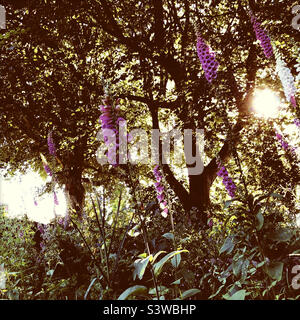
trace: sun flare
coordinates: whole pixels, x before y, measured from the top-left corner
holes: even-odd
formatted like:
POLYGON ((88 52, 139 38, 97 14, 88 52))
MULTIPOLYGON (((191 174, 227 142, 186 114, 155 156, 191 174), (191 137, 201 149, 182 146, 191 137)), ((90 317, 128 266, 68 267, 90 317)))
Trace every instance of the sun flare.
POLYGON ((274 118, 278 116, 279 109, 280 103, 280 99, 276 94, 275 92, 269 89, 265 89, 261 90, 256 90, 254 94, 254 98, 252 104, 253 110, 258 116, 266 118, 274 118))

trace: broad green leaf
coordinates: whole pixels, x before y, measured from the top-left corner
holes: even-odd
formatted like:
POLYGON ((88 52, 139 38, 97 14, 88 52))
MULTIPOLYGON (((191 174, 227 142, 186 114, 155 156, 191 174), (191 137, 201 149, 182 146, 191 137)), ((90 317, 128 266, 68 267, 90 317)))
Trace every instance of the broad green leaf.
POLYGON ((157 276, 161 273, 162 269, 162 268, 165 264, 167 262, 173 257, 178 254, 185 252, 189 252, 186 250, 181 250, 179 251, 174 251, 168 254, 164 257, 158 262, 154 264, 154 272, 155 276, 157 276))
POLYGON ((171 262, 174 268, 177 268, 179 265, 181 261, 181 255, 179 254, 177 255, 175 255, 171 260, 171 262))
POLYGON ((144 286, 138 285, 136 285, 127 289, 119 296, 117 300, 124 300, 128 299, 128 297, 132 295, 136 295, 140 294, 145 293, 147 292, 147 288, 144 286))
POLYGON ((142 279, 145 272, 145 271, 150 259, 150 256, 147 257, 143 259, 137 259, 134 263, 134 267, 135 269, 133 273, 133 280, 135 280, 137 275, 140 280, 142 279))
POLYGON ((226 238, 224 243, 223 245, 220 249, 219 253, 222 254, 224 252, 231 253, 234 247, 233 237, 231 236, 230 236, 226 238))
POLYGON ((163 253, 166 253, 166 251, 159 251, 158 254, 157 252, 153 258, 153 261, 151 258, 151 262, 154 263, 158 256, 163 253))
POLYGON ((171 285, 179 285, 181 282, 182 277, 177 280, 171 283, 171 285))
POLYGON ((244 261, 242 260, 244 259, 239 259, 236 261, 233 260, 232 265, 233 269, 233 273, 237 278, 240 275, 242 266, 244 261))
POLYGON ((246 290, 242 289, 243 290, 240 290, 236 292, 230 297, 227 298, 226 296, 226 298, 223 296, 226 300, 245 300, 246 290))
POLYGON ((163 234, 163 236, 164 237, 170 240, 174 240, 174 234, 172 233, 167 233, 163 234))
POLYGON ((183 300, 193 296, 196 294, 200 293, 201 291, 198 289, 190 289, 182 293, 181 298, 183 300))
POLYGON ((267 273, 273 280, 277 280, 280 281, 282 277, 283 265, 285 265, 281 262, 271 262, 269 265, 265 266, 265 269, 267 273))

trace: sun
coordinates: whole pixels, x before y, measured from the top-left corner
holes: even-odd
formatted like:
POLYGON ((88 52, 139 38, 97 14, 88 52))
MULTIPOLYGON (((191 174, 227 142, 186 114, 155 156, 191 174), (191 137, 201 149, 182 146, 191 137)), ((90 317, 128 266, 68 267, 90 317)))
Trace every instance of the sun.
POLYGON ((253 110, 258 116, 266 118, 274 118, 278 116, 279 109, 280 105, 280 99, 277 94, 273 91, 269 89, 259 89, 255 91, 253 100, 252 104, 252 108, 253 110))

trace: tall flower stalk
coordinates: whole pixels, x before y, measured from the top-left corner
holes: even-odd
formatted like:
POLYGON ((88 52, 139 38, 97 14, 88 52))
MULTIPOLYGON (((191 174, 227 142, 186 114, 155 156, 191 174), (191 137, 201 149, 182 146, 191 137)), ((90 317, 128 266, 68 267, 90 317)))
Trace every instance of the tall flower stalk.
POLYGON ((281 146, 285 151, 290 152, 294 154, 296 149, 296 148, 289 145, 284 138, 280 133, 276 132, 275 132, 277 140, 278 140, 281 146))
POLYGON ((126 120, 123 118, 118 116, 119 111, 120 107, 119 103, 119 99, 116 100, 115 105, 111 103, 108 95, 103 101, 103 105, 100 105, 101 117, 100 115, 99 121, 101 124, 104 136, 104 141, 108 148, 108 150, 106 154, 109 161, 113 166, 118 166, 118 160, 119 138, 119 133, 118 129, 119 127, 119 123, 126 120), (105 133, 105 129, 110 129, 115 133, 116 137, 116 144, 113 146, 110 144, 107 133, 105 133))
POLYGON ((258 21, 257 20, 251 11, 250 10, 251 23, 252 21, 254 32, 255 30, 256 37, 260 42, 260 44, 263 49, 264 53, 267 58, 271 58, 273 54, 273 50, 271 42, 269 37, 266 32, 261 26, 260 22, 258 21))
POLYGON ((222 178, 223 178, 223 183, 229 195, 233 198, 234 198, 236 189, 236 186, 230 176, 227 170, 224 165, 220 162, 218 164, 219 171, 217 173, 218 176, 222 178))
POLYGON ((275 50, 276 66, 276 72, 280 78, 287 102, 292 104, 295 107, 297 107, 297 104, 295 96, 296 96, 296 88, 294 82, 294 77, 284 61, 281 59, 281 55, 279 54, 278 50, 275 50))
POLYGON ((199 31, 199 26, 196 26, 197 46, 197 53, 201 64, 205 74, 206 80, 210 83, 217 77, 217 73, 219 65, 218 61, 216 61, 215 56, 215 54, 210 47, 206 44, 199 31))
POLYGON ((165 191, 162 182, 163 177, 161 172, 160 171, 159 165, 156 165, 154 168, 153 172, 156 180, 157 182, 154 184, 157 192, 157 198, 159 202, 160 206, 160 207, 162 210, 161 214, 165 219, 168 215, 168 213, 167 202, 165 198, 165 191))
POLYGON ((48 146, 49 154, 53 156, 56 156, 56 149, 55 144, 53 140, 52 130, 48 133, 47 142, 48 146))

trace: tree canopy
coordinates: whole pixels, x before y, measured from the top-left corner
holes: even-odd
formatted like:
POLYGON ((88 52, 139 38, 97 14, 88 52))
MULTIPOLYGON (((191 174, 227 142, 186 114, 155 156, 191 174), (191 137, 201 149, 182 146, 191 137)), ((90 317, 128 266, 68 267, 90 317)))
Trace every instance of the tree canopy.
POLYGON ((69 197, 71 208, 81 215, 84 210, 85 196, 94 186, 104 186, 107 195, 117 198, 121 189, 128 194, 126 199, 148 215, 153 202, 158 208, 165 199, 155 193, 167 192, 168 201, 163 205, 169 209, 164 212, 174 211, 174 219, 201 229, 208 229, 213 221, 220 221, 225 224, 233 217, 223 212, 236 202, 237 210, 234 216, 238 223, 248 224, 251 215, 261 223, 260 209, 272 199, 282 199, 272 208, 293 223, 298 212, 299 154, 291 146, 299 147, 299 134, 294 119, 300 118, 299 99, 299 30, 292 27, 294 1, 214 0, 207 1, 189 0, 169 0, 121 1, 99 0, 77 1, 35 0, 31 1, 2 1, 6 9, 6 29, 0 31, 0 146, 0 165, 10 173, 31 167, 45 176, 42 158, 47 162, 54 175, 54 181, 64 187, 69 197), (162 163, 153 175, 153 164, 99 165, 96 154, 101 143, 96 138, 103 125, 99 117, 101 113, 110 114, 102 99, 120 104, 119 116, 126 119, 129 131, 139 127, 149 133, 152 129, 167 130, 204 129, 204 171, 198 174, 185 174, 192 165, 185 163, 181 166, 162 163), (275 118, 260 118, 254 111, 254 97, 258 90, 267 88, 279 96, 281 108, 275 118), (50 131, 56 148, 55 158, 49 154, 47 143, 50 131), (205 66, 200 57, 205 50, 211 55, 205 66), (296 92, 287 99, 287 89, 294 85, 296 92), (207 70, 213 74, 215 67, 216 77, 211 80, 207 75, 207 70), (292 84, 283 82, 289 76, 296 80, 292 84), (159 179, 156 189, 151 185, 159 179), (227 191, 231 188, 231 198, 227 191))

